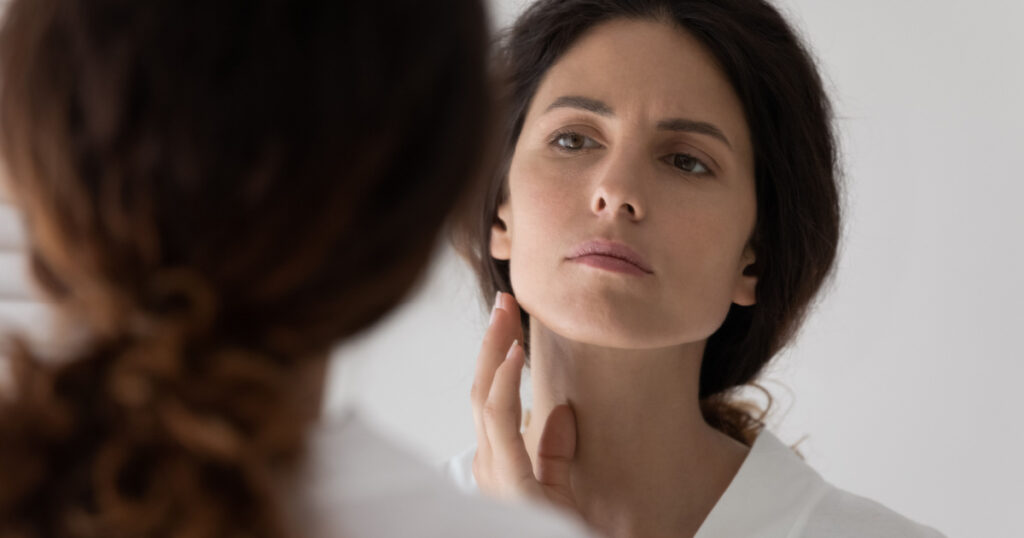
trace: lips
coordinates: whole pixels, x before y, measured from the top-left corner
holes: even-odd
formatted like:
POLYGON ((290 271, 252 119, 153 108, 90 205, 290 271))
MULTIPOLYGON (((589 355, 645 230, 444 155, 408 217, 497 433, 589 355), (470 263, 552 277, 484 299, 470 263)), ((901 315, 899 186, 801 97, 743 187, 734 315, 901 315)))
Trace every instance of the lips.
POLYGON ((568 259, 603 269, 634 274, 652 274, 653 270, 643 257, 633 249, 624 244, 606 240, 591 240, 576 246, 569 254, 568 259))

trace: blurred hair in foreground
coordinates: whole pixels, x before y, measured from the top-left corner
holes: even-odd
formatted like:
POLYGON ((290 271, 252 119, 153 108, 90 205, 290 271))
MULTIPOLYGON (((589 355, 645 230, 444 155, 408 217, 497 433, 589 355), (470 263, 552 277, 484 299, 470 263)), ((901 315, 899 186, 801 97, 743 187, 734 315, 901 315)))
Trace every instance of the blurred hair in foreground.
POLYGON ((421 274, 449 213, 471 192, 487 156, 492 112, 486 66, 488 41, 486 15, 478 0, 371 2, 240 0, 209 2, 158 0, 13 0, 0 35, 0 122, 11 193, 25 215, 33 275, 68 327, 86 337, 62 356, 42 358, 19 337, 9 348, 15 385, 0 404, 0 536, 281 536, 289 534, 273 485, 274 475, 296 459, 310 421, 297 390, 305 362, 326 356, 334 343, 370 325, 397 304, 421 274))

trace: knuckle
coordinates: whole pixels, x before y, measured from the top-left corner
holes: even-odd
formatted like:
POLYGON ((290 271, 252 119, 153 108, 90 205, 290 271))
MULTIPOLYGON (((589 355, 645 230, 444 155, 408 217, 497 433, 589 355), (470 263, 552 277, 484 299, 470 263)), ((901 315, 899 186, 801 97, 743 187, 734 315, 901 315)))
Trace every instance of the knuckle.
POLYGON ((492 423, 504 418, 504 411, 497 406, 491 401, 487 401, 483 407, 482 414, 485 421, 492 423))

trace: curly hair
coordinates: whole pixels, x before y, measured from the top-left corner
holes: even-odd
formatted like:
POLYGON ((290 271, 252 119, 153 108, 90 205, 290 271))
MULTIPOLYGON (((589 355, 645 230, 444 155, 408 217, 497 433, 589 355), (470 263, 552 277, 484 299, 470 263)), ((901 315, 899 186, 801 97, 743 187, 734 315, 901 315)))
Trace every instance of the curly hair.
POLYGON ((291 534, 274 487, 274 477, 299 460, 310 419, 297 386, 310 361, 326 358, 333 344, 373 323, 398 303, 422 273, 449 213, 473 190, 488 154, 493 111, 487 65, 487 18, 480 0, 371 2, 255 0, 13 0, 0 33, 0 136, 13 198, 25 216, 32 273, 68 329, 86 336, 57 356, 46 356, 17 336, 8 348, 13 387, 0 400, 0 537, 279 536, 291 534))
MULTIPOLYGON (((749 445, 763 426, 764 414, 735 399, 739 387, 752 384, 768 362, 791 340, 833 268, 840 235, 840 184, 830 102, 812 56, 783 16, 765 0, 539 0, 528 7, 505 33, 496 54, 510 108, 504 135, 504 156, 475 212, 460 224, 453 237, 457 248, 476 271, 484 300, 490 302, 498 290, 513 294, 508 262, 490 257, 490 237, 499 205, 506 200, 509 165, 531 101, 547 70, 587 31, 604 22, 621 18, 659 20, 691 34, 714 56, 742 103, 754 151, 758 217, 752 242, 758 260, 751 269, 758 277, 755 306, 732 305, 723 324, 708 340, 702 362, 699 385, 702 412, 708 424, 749 445)), ((523 311, 523 329, 528 330, 529 314, 523 311)))

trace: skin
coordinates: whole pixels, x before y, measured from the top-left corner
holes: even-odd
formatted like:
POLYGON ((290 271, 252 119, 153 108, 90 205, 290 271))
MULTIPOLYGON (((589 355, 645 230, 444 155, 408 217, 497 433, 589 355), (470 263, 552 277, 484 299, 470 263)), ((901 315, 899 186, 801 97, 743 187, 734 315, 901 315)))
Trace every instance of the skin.
POLYGON ((754 305, 757 279, 747 270, 757 257, 749 244, 757 217, 753 154, 741 103, 711 55, 687 32, 663 21, 617 20, 597 26, 580 38, 544 76, 528 110, 508 174, 508 197, 499 207, 491 239, 491 256, 509 261, 515 297, 500 293, 479 357, 472 398, 479 442, 473 470, 481 489, 501 497, 540 497, 570 510, 608 537, 693 536, 741 466, 749 449, 704 423, 698 401, 700 363, 707 339, 722 323, 731 304, 754 305), (626 244, 642 256, 651 272, 639 275, 610 271, 568 259, 576 245, 595 238, 626 244), (521 434, 518 385, 524 361, 518 303, 530 314, 533 418, 521 434))

